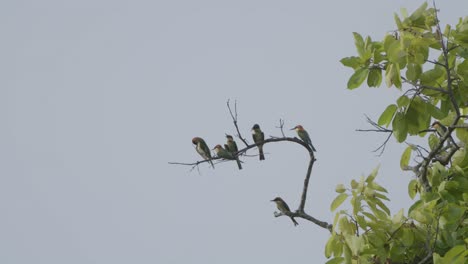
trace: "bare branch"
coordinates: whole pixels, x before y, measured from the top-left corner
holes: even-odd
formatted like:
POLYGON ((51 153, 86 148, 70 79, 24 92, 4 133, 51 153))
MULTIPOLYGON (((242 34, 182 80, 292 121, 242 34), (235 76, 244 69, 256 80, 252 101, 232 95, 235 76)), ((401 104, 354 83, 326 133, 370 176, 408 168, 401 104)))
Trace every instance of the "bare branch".
POLYGON ((448 47, 448 39, 446 44, 443 37, 441 33, 442 31, 440 27, 440 23, 438 17, 435 1, 433 1, 434 11, 435 18, 437 22, 436 26, 437 30, 441 36, 440 39, 440 43, 441 45, 444 62, 442 67, 444 68, 446 72, 447 82, 447 91, 451 102, 455 112, 457 116, 457 122, 460 115, 460 110, 457 102, 453 93, 452 86, 452 81, 451 70, 450 68, 448 55, 449 51, 447 45, 448 47))
POLYGON ((284 130, 284 121, 283 119, 279 119, 279 126, 275 128, 279 128, 283 137, 286 137, 283 128, 284 130))
POLYGON ((274 215, 276 217, 284 216, 285 215, 290 217, 301 218, 309 221, 319 226, 332 232, 333 225, 329 224, 326 222, 321 221, 311 216, 304 212, 297 211, 295 212, 275 212, 274 215))
POLYGON ((375 152, 376 152, 380 150, 380 153, 376 156, 380 156, 384 153, 386 146, 386 145, 390 139, 393 133, 393 130, 387 137, 385 140, 379 147, 372 151, 375 152))
POLYGON ((234 102, 234 115, 230 105, 230 100, 227 101, 227 106, 229 111, 235 127, 237 132, 237 136, 246 146, 250 146, 249 145, 246 139, 242 137, 242 136, 237 123, 238 122, 237 105, 237 101, 234 102))
POLYGON ((356 131, 363 132, 380 132, 389 133, 389 134, 385 140, 379 147, 372 151, 375 152, 376 152, 380 150, 380 153, 376 156, 381 156, 385 150, 386 146, 386 145, 390 139, 394 131, 383 127, 379 125, 368 117, 369 116, 365 115, 368 123, 372 125, 375 128, 373 129, 356 129, 356 131))

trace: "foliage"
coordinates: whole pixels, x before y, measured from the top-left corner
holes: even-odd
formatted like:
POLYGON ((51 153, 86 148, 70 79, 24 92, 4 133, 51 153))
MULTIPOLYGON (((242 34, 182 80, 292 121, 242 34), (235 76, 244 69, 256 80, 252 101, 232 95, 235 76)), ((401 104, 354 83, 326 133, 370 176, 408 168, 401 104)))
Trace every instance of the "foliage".
POLYGON ((341 59, 342 64, 355 70, 348 82, 348 89, 356 89, 366 82, 369 87, 380 87, 383 81, 387 87, 395 87, 403 93, 394 103, 386 107, 376 123, 380 126, 390 128, 397 142, 402 143, 412 136, 427 137, 427 148, 411 144, 403 152, 400 165, 403 170, 412 170, 417 179, 409 180, 408 195, 415 200, 406 214, 403 209, 393 215, 385 204, 387 191, 375 182, 377 168, 366 178, 362 177, 359 181, 353 180, 348 188, 341 184, 336 189, 338 195, 331 205, 332 212, 348 199, 351 205, 350 212, 343 210, 336 213, 331 236, 326 245, 325 254, 330 259, 328 263, 466 263, 468 258, 468 222, 467 218, 468 192, 468 151, 464 148, 468 141, 468 127, 464 122, 468 117, 468 34, 468 17, 459 20, 455 27, 448 25, 442 30, 438 21, 436 8, 425 3, 409 15, 404 9, 401 16, 395 14, 396 30, 379 41, 374 41, 369 37, 364 38, 358 33, 353 34, 358 55, 341 59), (432 120, 438 120, 446 130, 438 130, 437 125, 430 129, 432 120), (410 164, 412 156, 415 164, 410 164))

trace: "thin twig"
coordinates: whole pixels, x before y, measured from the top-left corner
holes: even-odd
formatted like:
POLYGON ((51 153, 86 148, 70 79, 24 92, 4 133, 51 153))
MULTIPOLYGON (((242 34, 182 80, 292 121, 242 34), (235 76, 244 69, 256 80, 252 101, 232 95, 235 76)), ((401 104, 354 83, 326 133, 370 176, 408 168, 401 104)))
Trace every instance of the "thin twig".
POLYGON ((234 102, 234 115, 233 113, 230 105, 230 101, 228 98, 227 102, 227 106, 229 111, 235 127, 237 132, 237 136, 246 146, 250 146, 249 145, 246 139, 242 137, 242 136, 237 123, 238 119, 237 108, 237 101, 234 102))
POLYGON ((279 126, 275 128, 279 128, 283 137, 286 137, 283 128, 284 130, 284 121, 283 119, 279 119, 279 126))
POLYGON ((389 133, 389 134, 385 140, 379 147, 372 151, 372 152, 376 152, 380 150, 380 153, 376 156, 380 156, 384 153, 386 146, 386 145, 390 139, 394 131, 383 127, 379 125, 374 121, 370 119, 367 115, 365 115, 368 123, 372 125, 375 128, 373 129, 356 129, 356 131, 363 132, 378 132, 389 133))

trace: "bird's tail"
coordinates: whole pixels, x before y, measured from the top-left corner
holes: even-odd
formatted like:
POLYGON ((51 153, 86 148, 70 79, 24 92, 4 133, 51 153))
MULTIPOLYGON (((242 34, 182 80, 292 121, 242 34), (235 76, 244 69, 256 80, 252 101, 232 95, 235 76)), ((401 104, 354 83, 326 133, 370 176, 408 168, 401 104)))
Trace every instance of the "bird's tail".
POLYGON ((312 144, 312 142, 310 145, 314 153, 315 151, 316 153, 316 150, 312 144))
POLYGON ((259 151, 259 160, 265 160, 265 158, 263 150, 263 145, 259 145, 258 147, 259 151))
POLYGON ((240 161, 237 157, 236 160, 239 170, 243 169, 242 168, 242 166, 240 161))
POLYGON ((298 224, 298 222, 293 218, 295 217, 290 217, 296 227, 298 224))
POLYGON ((209 159, 209 163, 210 163, 213 169, 215 168, 213 163, 211 159, 209 159))

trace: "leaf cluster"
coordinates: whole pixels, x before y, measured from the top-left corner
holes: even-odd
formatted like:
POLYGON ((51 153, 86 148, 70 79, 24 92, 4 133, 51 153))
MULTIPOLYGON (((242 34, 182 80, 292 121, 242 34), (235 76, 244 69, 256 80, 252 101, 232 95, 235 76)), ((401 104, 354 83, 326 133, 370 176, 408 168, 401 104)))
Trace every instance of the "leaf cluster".
POLYGON ((385 107, 377 121, 377 125, 389 128, 398 143, 406 142, 410 136, 427 137, 427 148, 409 143, 400 160, 401 169, 414 171, 416 178, 408 181, 408 196, 415 201, 405 213, 403 209, 393 215, 385 204, 388 200, 385 188, 375 183, 377 169, 367 177, 351 183, 349 187, 339 184, 335 190, 339 193, 330 206, 333 212, 346 200, 350 201, 351 209, 338 211, 335 217, 332 234, 326 245, 325 254, 330 259, 328 263, 467 263, 468 253, 468 150, 468 127, 465 121, 468 117, 468 17, 461 18, 454 27, 447 25, 442 31, 435 6, 430 8, 425 2, 410 15, 404 8, 400 15, 394 14, 396 30, 388 34, 380 41, 374 41, 369 37, 363 38, 359 33, 353 33, 358 56, 345 57, 340 62, 354 71, 348 82, 348 89, 356 89, 365 83, 370 87, 380 87, 383 81, 387 87, 394 87, 403 92, 395 102, 385 107))

